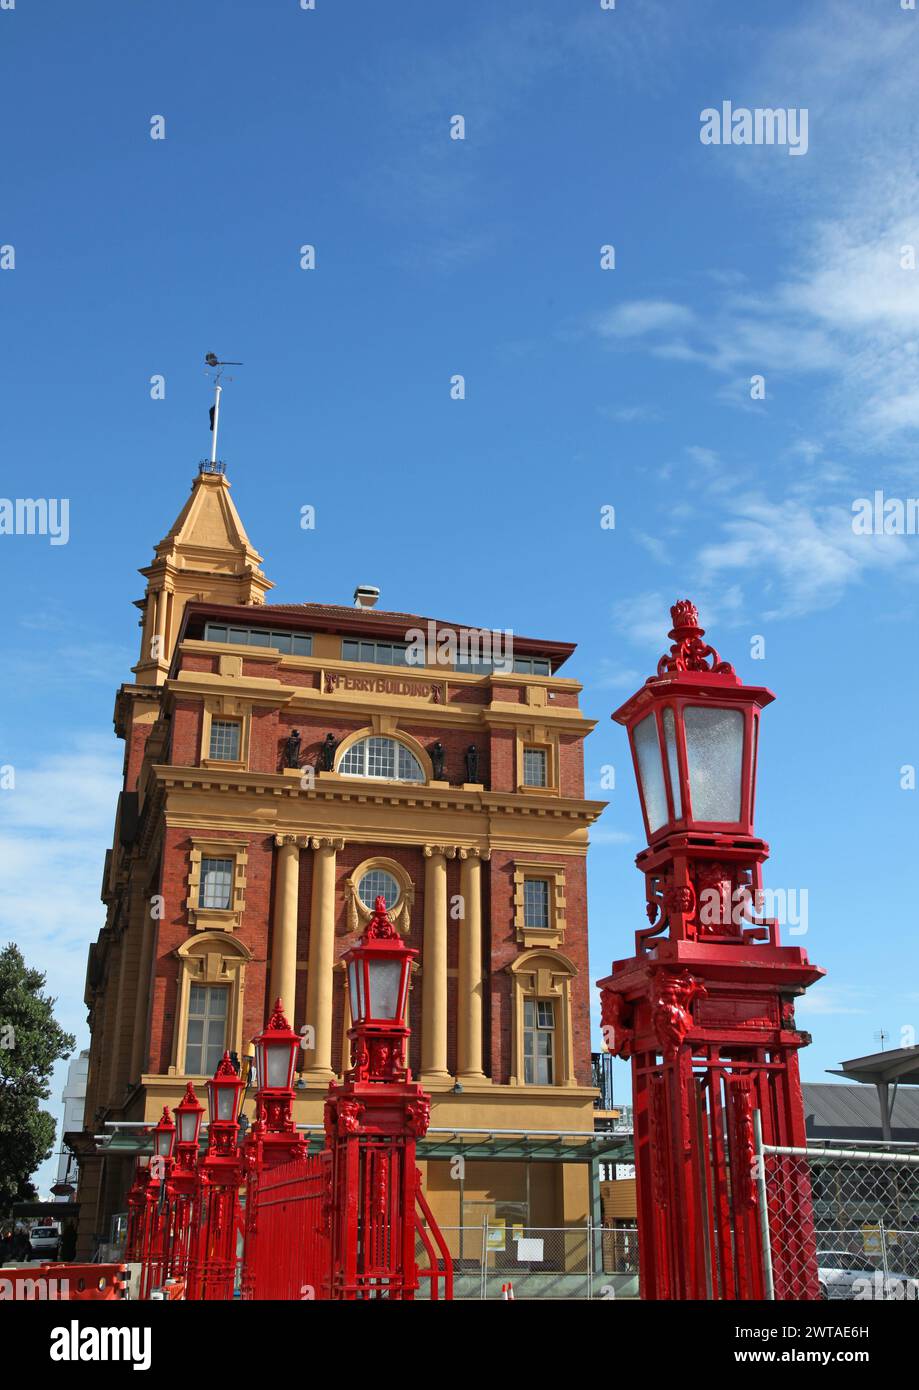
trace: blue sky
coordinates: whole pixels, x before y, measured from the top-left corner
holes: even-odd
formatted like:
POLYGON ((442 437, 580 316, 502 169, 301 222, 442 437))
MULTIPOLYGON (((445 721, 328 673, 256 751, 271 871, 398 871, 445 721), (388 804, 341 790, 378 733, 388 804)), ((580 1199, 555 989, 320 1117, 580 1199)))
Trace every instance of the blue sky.
POLYGON ((621 773, 589 858, 592 976, 604 975, 644 922, 642 881, 631 862, 643 843, 624 736, 608 715, 654 667, 676 597, 696 598, 711 638, 744 678, 776 690, 761 746, 758 827, 774 848, 766 882, 808 893, 807 951, 829 974, 798 1014, 815 1038, 802 1060, 805 1080, 919 1023, 914 869, 919 793, 900 790, 900 767, 918 763, 916 623, 919 536, 854 536, 854 498, 919 496, 914 455, 919 413, 919 271, 901 267, 901 246, 918 243, 916 144, 919 17, 891 0, 673 6, 656 0, 472 3, 282 3, 128 6, 20 1, 0 15, 0 245, 15 247, 15 269, 0 272, 0 493, 70 498, 70 543, 0 535, 6 679, 0 697, 0 762, 16 767, 16 790, 0 792, 0 932, 48 972, 62 1020, 87 1042, 82 994, 86 947, 104 921, 98 894, 122 752, 110 728, 114 692, 137 657, 137 572, 180 508, 208 441, 205 351, 245 361, 225 393, 221 447, 242 516, 281 600, 348 601, 357 581, 380 584, 383 606, 580 643, 570 668, 599 727, 588 744, 589 794, 599 796, 604 763, 621 773), (786 147, 701 145, 699 113, 728 99, 736 106, 808 109, 808 153, 793 158, 786 147), (317 508, 315 532, 298 528, 303 504, 317 508), (316 246, 317 269, 300 270, 299 248, 316 246), (766 399, 750 400, 751 375, 765 376, 766 399), (450 399, 453 374, 466 377, 466 400, 450 399), (616 270, 599 268, 605 243, 616 246, 616 270), (465 116, 466 140, 449 139, 453 115, 465 116), (165 400, 150 399, 153 374, 166 377, 165 400), (616 530, 599 526, 605 504, 616 506, 616 530), (150 140, 155 115, 165 117, 166 139, 150 140), (755 635, 765 637, 765 660, 749 657, 755 635))

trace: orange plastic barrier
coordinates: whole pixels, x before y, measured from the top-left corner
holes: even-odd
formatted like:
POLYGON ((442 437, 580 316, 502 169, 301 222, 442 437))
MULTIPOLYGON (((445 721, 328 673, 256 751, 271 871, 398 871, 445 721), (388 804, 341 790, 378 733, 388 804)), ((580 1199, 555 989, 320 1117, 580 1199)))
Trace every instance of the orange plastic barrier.
POLYGON ((15 1267, 0 1267, 0 1301, 114 1301, 125 1297, 127 1280, 126 1266, 122 1264, 66 1264, 56 1263, 15 1267))

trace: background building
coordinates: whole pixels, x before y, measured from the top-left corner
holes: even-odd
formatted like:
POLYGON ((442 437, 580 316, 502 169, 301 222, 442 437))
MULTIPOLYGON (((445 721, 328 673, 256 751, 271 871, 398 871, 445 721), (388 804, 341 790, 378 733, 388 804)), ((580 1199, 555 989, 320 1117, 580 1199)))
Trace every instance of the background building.
MULTIPOLYGON (((89 1067, 90 1050, 81 1050, 69 1063, 66 1082, 62 1093, 63 1115, 58 1133, 62 1138, 55 1185, 76 1184, 78 1175, 75 1155, 63 1144, 63 1135, 82 1129, 89 1067)), ((57 1202, 70 1202, 72 1194, 68 1193, 55 1196, 57 1202)))
POLYGON ((375 593, 358 591, 356 606, 265 603, 270 584, 241 524, 220 466, 202 465, 187 504, 146 568, 137 677, 117 692, 114 728, 125 744, 124 781, 102 883, 107 922, 89 952, 86 992, 92 1037, 84 1126, 70 1141, 81 1156, 81 1252, 110 1235, 112 1216, 123 1210, 137 1130, 123 1129, 102 1149, 93 1138, 118 1122, 156 1121, 165 1105, 176 1105, 188 1080, 202 1085, 226 1047, 243 1057, 277 995, 307 1042, 296 1106, 297 1122, 319 1126, 326 1084, 347 1065, 348 998, 340 959, 382 892, 396 926, 421 953, 410 996, 411 1066, 434 1097, 425 1168, 428 1198, 446 1228, 496 1223, 567 1227, 599 1212, 598 1164, 609 1144, 595 1136, 590 1042, 586 896, 587 829, 604 805, 584 798, 583 740, 593 726, 578 709, 579 683, 559 673, 573 645, 513 637, 513 659, 504 670, 461 643, 470 630, 373 607, 375 593), (415 630, 428 637, 427 665, 405 664, 415 630))

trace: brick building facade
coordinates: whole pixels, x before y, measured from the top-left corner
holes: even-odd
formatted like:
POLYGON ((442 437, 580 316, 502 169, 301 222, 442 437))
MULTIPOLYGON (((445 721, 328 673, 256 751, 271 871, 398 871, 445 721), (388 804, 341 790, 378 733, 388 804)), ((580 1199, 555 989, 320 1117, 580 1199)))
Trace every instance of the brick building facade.
MULTIPOLYGON (((589 1133, 593 1130, 585 867, 589 828, 603 804, 584 800, 583 740, 593 726, 578 709, 579 684, 558 671, 574 649, 570 644, 513 637, 513 658, 500 668, 481 656, 443 661, 451 635, 471 630, 366 606, 267 603, 268 580, 239 520, 223 473, 204 467, 188 502, 145 570, 140 661, 116 698, 115 728, 125 745, 124 785, 104 877, 105 926, 90 949, 86 993, 92 1037, 84 1132, 70 1137, 80 1155, 81 1251, 106 1238, 131 1178, 131 1159, 92 1140, 113 1122, 156 1121, 164 1104, 176 1105, 189 1078, 200 1088, 225 1046, 244 1060, 277 995, 305 1041, 295 1119, 319 1124, 325 1085, 347 1065, 348 998, 341 956, 362 928, 376 893, 383 892, 396 925, 420 952, 409 995, 410 1065, 433 1095, 432 1129, 460 1134, 589 1133), (427 634, 426 665, 411 664, 408 652, 417 631, 427 634)), ((445 1227, 476 1223, 483 1213, 561 1227, 586 1219, 590 1197, 584 1166, 472 1161, 458 1177, 446 1160, 427 1162, 428 1196, 445 1227)))

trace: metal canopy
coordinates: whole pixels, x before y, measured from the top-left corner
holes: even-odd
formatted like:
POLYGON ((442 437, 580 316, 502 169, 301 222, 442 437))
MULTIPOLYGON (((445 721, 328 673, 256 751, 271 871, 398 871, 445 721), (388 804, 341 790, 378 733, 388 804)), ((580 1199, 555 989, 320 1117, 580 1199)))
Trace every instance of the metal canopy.
MULTIPOLYGON (((634 1161, 632 1135, 589 1132, 519 1131, 437 1128, 432 1127, 416 1147, 419 1159, 448 1159, 460 1154, 469 1159, 568 1163, 600 1161, 630 1163, 634 1161)), ((134 1156, 152 1153, 152 1138, 142 1125, 110 1122, 112 1131, 99 1146, 99 1152, 113 1156, 134 1156)), ((326 1145, 323 1125, 298 1125, 309 1145, 309 1153, 318 1152, 326 1145)))
POLYGON ((882 1139, 889 1142, 892 1137, 892 1114, 899 1085, 919 1085, 919 1045, 849 1060, 840 1064, 841 1070, 830 1070, 830 1074, 842 1075, 848 1080, 875 1086, 880 1110, 882 1139))

